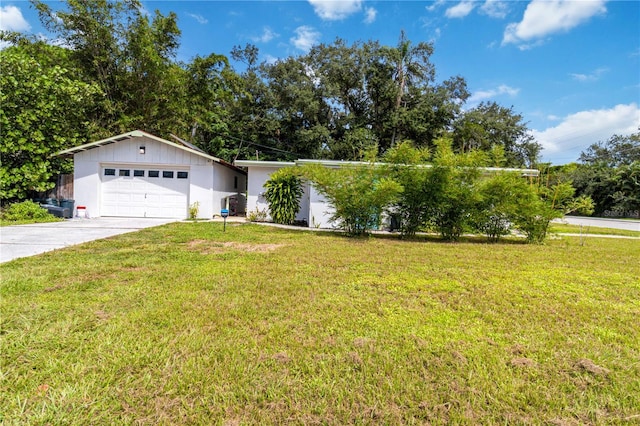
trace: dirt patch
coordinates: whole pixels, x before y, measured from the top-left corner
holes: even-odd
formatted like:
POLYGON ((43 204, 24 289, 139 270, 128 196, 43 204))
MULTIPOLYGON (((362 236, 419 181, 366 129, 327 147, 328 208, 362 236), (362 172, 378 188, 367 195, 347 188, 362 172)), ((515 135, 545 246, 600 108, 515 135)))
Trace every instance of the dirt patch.
POLYGON ((198 251, 204 254, 208 254, 221 253, 229 249, 238 251, 264 253, 273 251, 284 246, 283 244, 258 244, 234 242, 224 242, 224 243, 199 239, 197 240, 193 240, 187 243, 187 249, 194 251, 198 251))
POLYGON ((272 356, 273 359, 281 363, 287 363, 291 361, 291 358, 284 352, 279 352, 281 353, 277 353, 272 356))
POLYGON ((610 370, 600 366, 596 365, 592 360, 586 359, 580 359, 575 365, 576 369, 583 370, 595 375, 606 375, 610 373, 610 370))
POLYGON ((55 291, 64 288, 64 286, 60 285, 54 285, 56 286, 46 288, 42 291, 46 293, 55 291))
POLYGON ((95 312, 96 318, 102 321, 106 321, 112 317, 112 315, 104 311, 100 310, 99 310, 95 312))
POLYGON ((510 365, 514 367, 527 368, 535 367, 537 364, 535 361, 528 358, 521 357, 519 358, 515 358, 510 361, 510 365))

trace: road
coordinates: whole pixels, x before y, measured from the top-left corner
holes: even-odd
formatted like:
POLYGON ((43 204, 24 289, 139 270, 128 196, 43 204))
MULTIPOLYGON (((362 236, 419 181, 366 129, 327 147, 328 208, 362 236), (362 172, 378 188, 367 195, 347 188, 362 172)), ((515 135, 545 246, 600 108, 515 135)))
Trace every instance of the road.
POLYGON ((627 230, 636 231, 640 231, 640 220, 632 220, 628 219, 624 220, 620 219, 600 218, 583 217, 573 216, 565 216, 564 218, 556 220, 555 222, 564 223, 572 225, 581 225, 585 226, 605 228, 627 230))

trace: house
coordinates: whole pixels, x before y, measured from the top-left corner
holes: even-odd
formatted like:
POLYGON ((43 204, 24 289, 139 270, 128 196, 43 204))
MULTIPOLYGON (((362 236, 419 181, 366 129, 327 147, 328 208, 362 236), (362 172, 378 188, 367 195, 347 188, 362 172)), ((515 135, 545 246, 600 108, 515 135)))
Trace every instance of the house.
POLYGON ((74 197, 76 206, 84 206, 88 215, 92 217, 107 216, 173 218, 187 218, 190 205, 198 204, 199 212, 198 217, 210 218, 217 214, 232 200, 231 210, 244 211, 244 197, 247 173, 243 170, 218 158, 209 155, 187 142, 174 143, 142 131, 137 130, 61 151, 57 155, 74 157, 74 197))
MULTIPOLYGON (((293 162, 238 160, 234 162, 235 166, 246 168, 248 173, 246 205, 246 212, 265 212, 268 216, 268 204, 264 196, 264 185, 271 175, 280 168, 300 166, 306 164, 319 164, 327 167, 336 168, 367 164, 362 162, 352 161, 340 161, 299 159, 293 162)), ((300 209, 296 217, 296 221, 306 222, 309 227, 324 228, 335 228, 336 224, 329 220, 334 211, 330 203, 320 194, 316 190, 310 182, 304 182, 303 187, 303 194, 300 200, 300 209)), ((525 176, 538 176, 539 171, 535 169, 526 169, 486 167, 481 169, 486 173, 493 173, 502 171, 509 172, 518 172, 525 176)), ((378 166, 383 163, 374 163, 378 166)), ((428 164, 423 167, 430 167, 428 164)))

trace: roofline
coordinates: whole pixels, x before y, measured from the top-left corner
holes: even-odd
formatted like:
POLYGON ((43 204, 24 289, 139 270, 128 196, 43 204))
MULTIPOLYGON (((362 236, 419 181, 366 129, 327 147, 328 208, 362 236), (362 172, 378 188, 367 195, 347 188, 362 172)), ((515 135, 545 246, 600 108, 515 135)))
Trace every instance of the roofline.
POLYGON ((236 160, 233 165, 240 167, 285 167, 294 166, 297 164, 294 162, 288 162, 270 161, 248 160, 236 160))
POLYGON ((191 148, 175 143, 151 134, 140 130, 136 130, 129 132, 107 138, 97 141, 81 145, 58 152, 52 156, 71 156, 78 153, 110 144, 115 143, 134 138, 142 137, 166 144, 173 147, 184 151, 207 159, 242 173, 246 175, 246 171, 243 170, 226 161, 191 148))
MULTIPOLYGON (((299 166, 310 164, 316 164, 334 168, 348 166, 352 167, 364 165, 373 165, 377 167, 388 165, 391 163, 352 161, 329 160, 299 159, 294 162, 263 161, 255 160, 237 160, 233 163, 237 166, 246 167, 276 167, 299 166)), ((509 172, 520 173, 524 176, 531 177, 539 177, 540 171, 536 169, 506 168, 492 167, 478 167, 478 169, 487 172, 509 172)), ((430 164, 422 164, 416 166, 429 168, 434 166, 430 164)))

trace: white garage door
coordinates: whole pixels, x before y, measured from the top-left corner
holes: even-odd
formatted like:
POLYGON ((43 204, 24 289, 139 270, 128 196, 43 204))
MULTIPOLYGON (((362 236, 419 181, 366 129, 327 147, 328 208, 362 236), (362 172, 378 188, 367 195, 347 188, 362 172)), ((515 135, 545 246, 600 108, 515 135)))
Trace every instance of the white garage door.
POLYGON ((101 188, 101 216, 141 217, 162 218, 186 218, 188 208, 189 170, 154 168, 143 168, 127 166, 104 166, 101 171, 102 184, 101 188))

